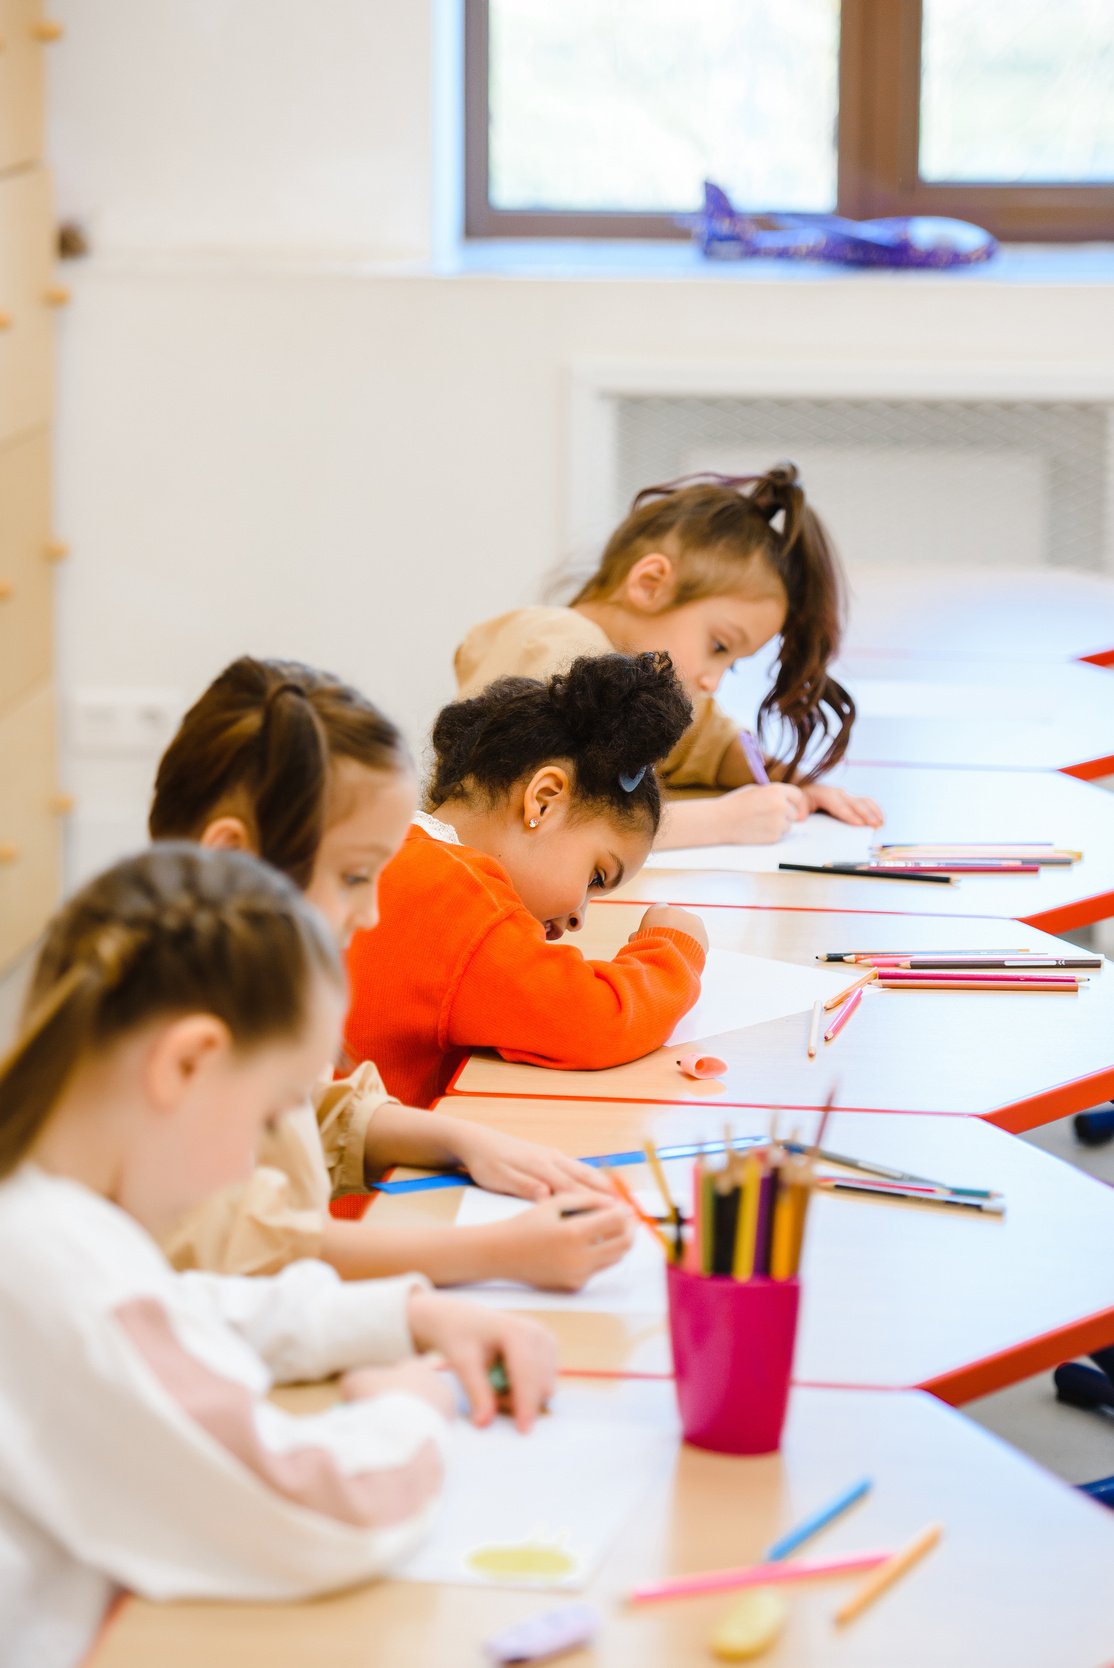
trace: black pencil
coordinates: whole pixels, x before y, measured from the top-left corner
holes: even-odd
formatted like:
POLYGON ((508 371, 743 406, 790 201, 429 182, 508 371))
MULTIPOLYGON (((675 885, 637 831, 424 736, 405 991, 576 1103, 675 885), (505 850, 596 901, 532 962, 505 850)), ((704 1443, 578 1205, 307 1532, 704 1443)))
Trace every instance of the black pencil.
POLYGON ((823 866, 789 863, 779 863, 778 870, 820 874, 832 876, 866 878, 891 881, 902 881, 914 883, 953 884, 953 877, 949 875, 919 874, 910 872, 900 873, 887 873, 876 869, 823 866))

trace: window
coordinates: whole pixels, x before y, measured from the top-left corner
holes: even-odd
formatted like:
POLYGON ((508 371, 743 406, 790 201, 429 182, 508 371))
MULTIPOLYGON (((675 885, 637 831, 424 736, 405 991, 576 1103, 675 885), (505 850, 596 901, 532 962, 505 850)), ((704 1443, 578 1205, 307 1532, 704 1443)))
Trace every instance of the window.
POLYGON ((738 206, 757 211, 839 212, 856 218, 909 214, 950 215, 977 222, 1005 239, 1114 238, 1114 3, 1100 0, 871 0, 558 0, 466 0, 466 230, 469 236, 688 236, 678 217, 697 209, 705 176, 724 187, 738 206))

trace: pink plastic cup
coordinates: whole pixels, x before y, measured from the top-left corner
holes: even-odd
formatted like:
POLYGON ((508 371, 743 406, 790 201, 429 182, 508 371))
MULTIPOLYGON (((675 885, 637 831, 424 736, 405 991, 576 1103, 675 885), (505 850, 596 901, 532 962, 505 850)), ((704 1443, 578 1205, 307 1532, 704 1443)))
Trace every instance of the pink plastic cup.
POLYGON ((698 1275, 671 1264, 666 1267, 676 1390, 685 1441, 719 1453, 762 1454, 778 1449, 787 1406, 795 1341, 800 1291, 798 1278, 777 1281, 762 1276, 745 1282, 722 1276, 698 1275))

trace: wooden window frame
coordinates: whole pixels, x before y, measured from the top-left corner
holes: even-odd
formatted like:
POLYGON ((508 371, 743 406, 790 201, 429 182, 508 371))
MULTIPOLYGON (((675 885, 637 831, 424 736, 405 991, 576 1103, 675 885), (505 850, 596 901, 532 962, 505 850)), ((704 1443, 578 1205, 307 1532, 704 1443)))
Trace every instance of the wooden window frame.
MULTIPOLYGON (((925 182, 918 177, 922 16, 922 0, 842 0, 839 58, 837 212, 854 219, 907 215, 952 216, 982 225, 1003 241, 1059 242, 1114 239, 1114 185, 1079 183, 1015 186, 992 183, 925 182)), ((489 0, 465 0, 464 60, 465 64, 465 237, 474 238, 688 239, 690 232, 669 214, 607 211, 500 210, 489 202, 488 98, 489 94, 489 0)))

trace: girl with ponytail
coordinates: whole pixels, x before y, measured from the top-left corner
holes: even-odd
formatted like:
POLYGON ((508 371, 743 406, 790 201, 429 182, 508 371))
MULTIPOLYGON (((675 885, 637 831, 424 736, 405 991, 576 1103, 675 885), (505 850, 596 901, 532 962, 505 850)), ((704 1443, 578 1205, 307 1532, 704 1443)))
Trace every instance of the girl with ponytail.
POLYGON ((697 475, 642 490, 606 545, 598 569, 566 608, 524 608, 475 627, 457 651, 455 663, 460 695, 471 696, 502 675, 550 676, 580 654, 666 650, 694 706, 693 723, 660 767, 665 789, 720 789, 720 798, 670 803, 659 846, 775 842, 808 813, 820 810, 849 823, 876 826, 883 820, 878 805, 817 780, 845 755, 855 712, 853 699, 827 671, 839 648, 844 612, 844 580, 827 531, 807 500, 794 465, 785 463, 760 476, 697 475), (759 739, 767 744, 769 785, 757 786, 735 722, 713 701, 720 682, 734 662, 755 654, 779 638, 774 681, 758 712, 759 739))
MULTIPOLYGON (((632 1218, 608 1191, 597 1171, 546 1147, 444 1115, 399 1104, 369 1058, 340 1079, 323 1055, 322 1074, 305 1103, 264 1135, 253 1175, 189 1212, 165 1237, 164 1246, 176 1266, 242 1274, 271 1273, 302 1257, 321 1257, 350 1279, 418 1270, 442 1286, 506 1277, 571 1291, 625 1254, 633 1235, 632 1218), (333 1217, 330 1195, 358 1193, 395 1163, 437 1168, 460 1164, 480 1185, 530 1199, 534 1208, 506 1220, 469 1228, 435 1224, 382 1228, 375 1218, 333 1217)), ((416 786, 410 757, 396 727, 364 696, 334 676, 296 663, 242 657, 225 669, 188 712, 159 767, 149 825, 155 839, 193 839, 208 848, 250 850, 286 873, 326 918, 339 945, 376 925, 380 874, 401 843, 416 808, 416 786)), ((406 1091, 402 1072, 386 1079, 391 1090, 406 1091)), ((389 1000, 390 982, 364 1000, 389 1000)))
POLYGON ((661 820, 661 798, 656 769, 690 725, 691 706, 664 653, 583 657, 546 683, 523 677, 502 678, 479 695, 444 708, 433 729, 434 769, 427 796, 433 814, 420 814, 399 855, 382 877, 379 926, 354 938, 348 958, 353 1000, 345 1032, 350 1055, 374 1058, 409 1101, 430 1106, 471 1048, 493 1047, 507 1058, 566 1069, 600 1068, 628 1061, 660 1047, 698 996, 708 942, 700 918, 669 906, 649 908, 632 940, 610 961, 592 961, 556 941, 581 927, 589 899, 616 888, 643 864, 661 820))
POLYGON ((435 1350, 457 1371, 479 1425, 495 1415, 489 1368, 504 1360, 522 1429, 528 1428, 555 1381, 555 1346, 542 1327, 432 1292, 420 1275, 344 1285, 322 1262, 301 1261, 270 1280, 175 1274, 154 1238, 207 1192, 248 1172, 259 1133, 305 1094, 322 1058, 337 1046, 346 993, 337 948, 325 924, 289 880, 248 855, 167 844, 118 865, 77 894, 48 927, 15 1047, 0 1063, 0 1581, 4 1663, 78 1668, 121 1586, 153 1599, 294 1600, 363 1581, 396 1564, 424 1535, 440 1492, 444 1435, 455 1401, 444 1374, 417 1356, 435 1350), (268 1401, 271 1384, 326 1378, 341 1372, 342 1403, 303 1420, 268 1401))

